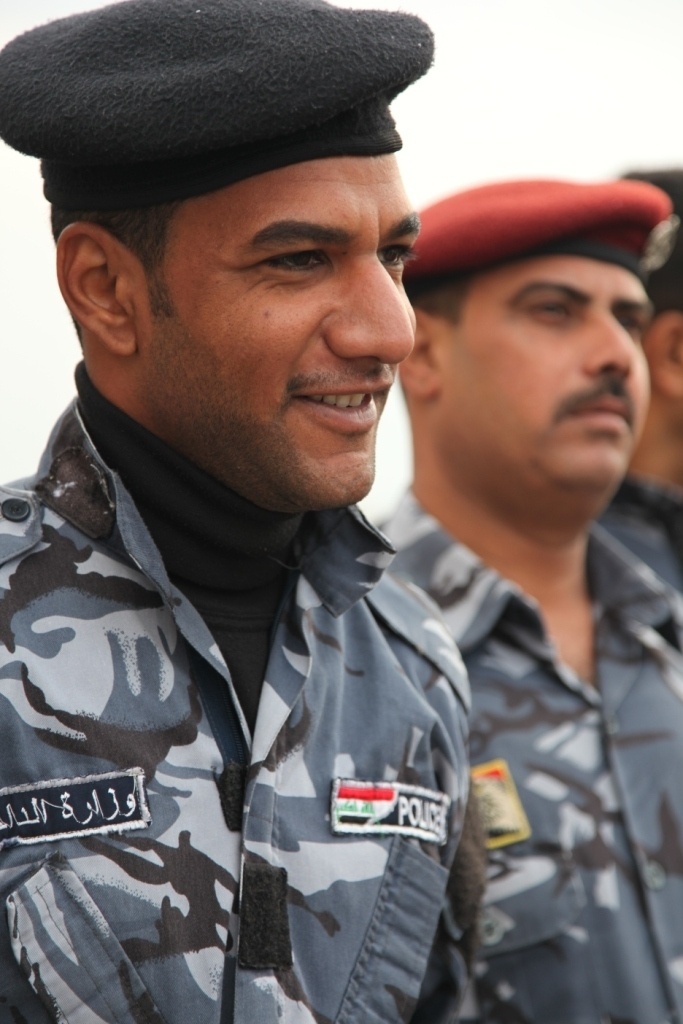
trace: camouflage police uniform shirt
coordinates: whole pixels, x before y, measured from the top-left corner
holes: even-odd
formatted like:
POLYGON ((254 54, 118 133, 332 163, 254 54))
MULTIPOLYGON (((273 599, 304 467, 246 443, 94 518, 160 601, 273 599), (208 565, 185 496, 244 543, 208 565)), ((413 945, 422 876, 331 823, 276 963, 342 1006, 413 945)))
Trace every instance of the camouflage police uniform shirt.
POLYGON ((680 592, 683 588, 683 489, 633 474, 626 477, 599 521, 607 530, 638 557, 644 561, 663 579, 680 592))
POLYGON ((385 530, 400 550, 391 568, 425 588, 438 603, 463 655, 472 688, 471 747, 472 772, 486 822, 489 866, 475 989, 463 1010, 463 1019, 510 1024, 657 1024, 683 1021, 683 660, 680 651, 683 620, 681 598, 596 525, 590 534, 588 572, 595 613, 597 686, 587 685, 560 661, 544 629, 537 604, 445 532, 409 495, 385 530))
POLYGON ((277 621, 253 738, 234 703, 229 674, 203 619, 167 578, 161 559, 121 481, 105 471, 72 408, 57 426, 35 482, 0 489, 0 688, 2 715, 0 815, 0 1024, 142 1024, 213 1024, 234 1019, 245 1024, 408 1021, 420 1006, 429 1006, 427 1021, 449 1020, 461 968, 443 912, 447 879, 459 836, 469 779, 466 747, 468 689, 460 657, 431 602, 383 575, 391 549, 355 509, 313 515, 297 575, 277 621), (227 760, 248 763, 243 810, 223 809, 217 781, 227 760))

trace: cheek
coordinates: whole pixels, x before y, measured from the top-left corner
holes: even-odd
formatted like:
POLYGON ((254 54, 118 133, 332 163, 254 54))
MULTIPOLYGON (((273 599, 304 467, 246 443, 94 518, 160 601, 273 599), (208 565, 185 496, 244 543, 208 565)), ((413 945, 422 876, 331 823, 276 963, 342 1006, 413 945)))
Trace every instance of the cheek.
POLYGON ((301 299, 297 301, 278 299, 277 295, 250 299, 247 294, 240 302, 222 310, 217 321, 224 340, 247 355, 258 351, 265 357, 278 361, 294 358, 305 346, 309 338, 315 335, 324 314, 319 309, 301 299))
POLYGON ((286 397, 288 384, 293 379, 311 369, 310 360, 305 358, 308 348, 307 323, 293 311, 285 310, 275 302, 255 308, 235 308, 219 322, 211 341, 216 360, 216 368, 223 384, 230 388, 232 407, 249 408, 258 419, 272 416, 274 408, 280 408, 286 397))

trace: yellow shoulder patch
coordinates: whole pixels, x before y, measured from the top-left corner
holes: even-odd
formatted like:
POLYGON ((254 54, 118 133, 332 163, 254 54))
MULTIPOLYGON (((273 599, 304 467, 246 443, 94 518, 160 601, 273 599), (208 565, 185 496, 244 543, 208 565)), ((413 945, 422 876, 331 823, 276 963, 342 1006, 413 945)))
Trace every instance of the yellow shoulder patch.
POLYGON ((504 759, 497 759, 471 767, 471 776, 475 792, 477 796, 486 837, 486 845, 488 849, 494 849, 527 839, 531 834, 531 828, 508 765, 504 759))

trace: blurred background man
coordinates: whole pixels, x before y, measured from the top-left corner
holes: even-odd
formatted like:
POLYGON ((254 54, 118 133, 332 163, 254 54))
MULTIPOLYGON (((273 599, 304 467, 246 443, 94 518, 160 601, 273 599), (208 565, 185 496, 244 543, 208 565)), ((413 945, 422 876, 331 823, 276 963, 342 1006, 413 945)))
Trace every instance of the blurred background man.
MULTIPOLYGON (((602 521, 611 532, 654 568, 666 580, 679 589, 683 588, 683 233, 679 231, 674 250, 665 265, 649 274, 647 290, 653 304, 654 316, 643 339, 643 347, 648 361, 651 383, 650 406, 642 436, 632 459, 629 474, 617 492, 602 521)), ((647 181, 663 189, 672 199, 675 215, 680 219, 683 215, 683 168, 669 170, 635 171, 624 176, 628 179, 647 181)))
POLYGON ((652 316, 642 268, 665 257, 667 227, 650 234, 671 212, 667 195, 650 185, 629 180, 588 186, 554 181, 515 181, 464 191, 422 212, 423 230, 407 273, 407 288, 417 310, 416 345, 401 374, 415 441, 414 487, 386 529, 399 548, 395 569, 427 589, 440 605, 464 656, 472 684, 471 758, 486 825, 489 868, 476 991, 464 1017, 499 1024, 573 1024, 610 1021, 634 1024, 679 1020, 683 1012, 683 847, 683 663, 680 654, 683 618, 680 598, 594 523, 625 473, 645 419, 648 396, 647 366, 640 342, 652 316))

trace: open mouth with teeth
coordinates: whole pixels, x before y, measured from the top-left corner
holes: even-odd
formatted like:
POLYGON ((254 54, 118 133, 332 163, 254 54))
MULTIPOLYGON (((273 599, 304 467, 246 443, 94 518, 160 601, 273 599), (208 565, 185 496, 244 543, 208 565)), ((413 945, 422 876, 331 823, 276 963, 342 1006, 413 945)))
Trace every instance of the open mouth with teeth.
POLYGON ((356 408, 361 406, 367 398, 369 402, 370 396, 365 393, 354 393, 356 394, 338 395, 314 395, 310 396, 310 400, 323 404, 335 406, 339 408, 356 408))

